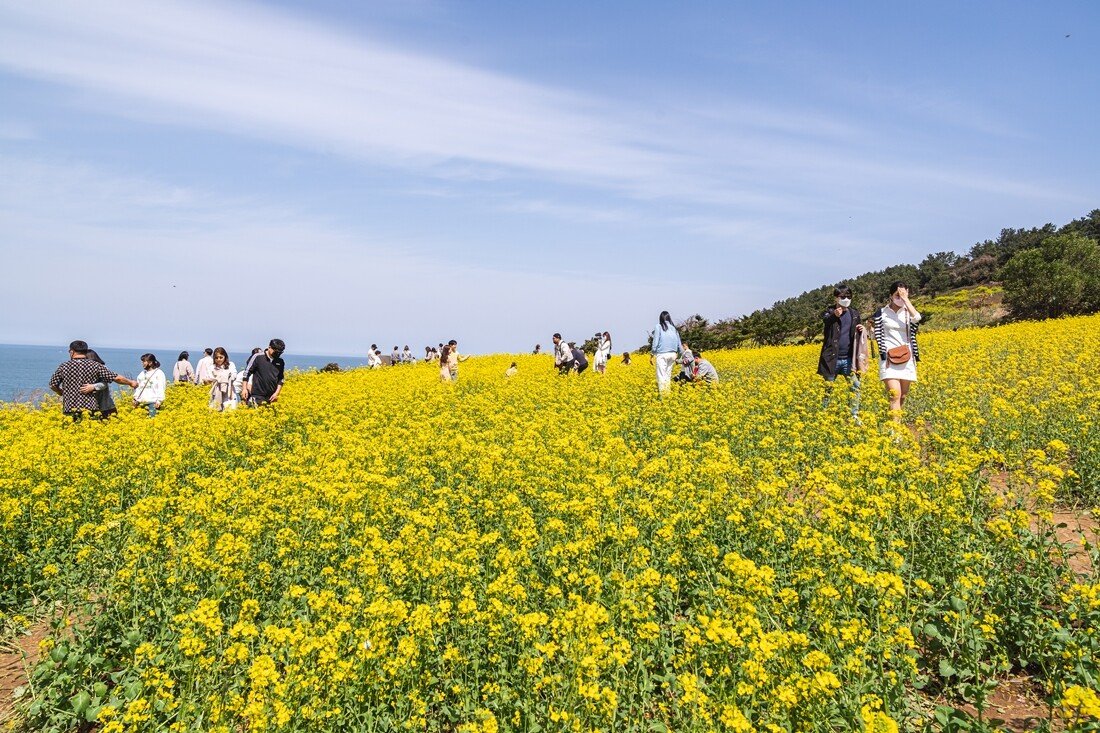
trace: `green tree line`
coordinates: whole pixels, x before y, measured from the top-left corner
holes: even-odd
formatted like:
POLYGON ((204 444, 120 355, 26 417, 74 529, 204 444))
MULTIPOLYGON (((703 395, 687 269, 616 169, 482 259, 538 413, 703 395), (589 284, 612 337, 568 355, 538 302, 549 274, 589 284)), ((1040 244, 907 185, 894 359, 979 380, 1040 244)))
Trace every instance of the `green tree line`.
POLYGON ((1029 229, 1003 229, 998 237, 974 244, 966 254, 947 251, 927 255, 918 265, 904 264, 858 275, 838 283, 827 284, 743 316, 712 321, 697 314, 677 324, 683 341, 701 350, 744 346, 810 342, 820 336, 822 310, 833 302, 833 289, 843 283, 853 290, 853 306, 869 315, 886 300, 890 283, 899 280, 907 281, 915 294, 930 297, 960 288, 1000 282, 1004 289, 1004 303, 1011 319, 1038 319, 1100 312, 1100 208, 1085 216, 1058 227, 1051 224, 1029 229))

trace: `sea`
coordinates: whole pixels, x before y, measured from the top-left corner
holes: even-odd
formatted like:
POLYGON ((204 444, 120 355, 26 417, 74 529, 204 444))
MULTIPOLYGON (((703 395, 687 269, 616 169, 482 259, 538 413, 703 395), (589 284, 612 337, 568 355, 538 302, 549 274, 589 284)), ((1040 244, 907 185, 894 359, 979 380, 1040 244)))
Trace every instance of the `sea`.
MULTIPOLYGON (((68 351, 66 346, 45 346, 0 344, 0 402, 37 402, 44 396, 54 394, 49 391, 48 383, 58 365, 68 359, 68 351)), ((300 355, 287 351, 283 356, 288 372, 293 370, 306 371, 319 369, 330 363, 336 363, 343 369, 365 365, 366 356, 314 355, 300 355)), ((94 347, 109 369, 133 379, 141 369, 140 356, 149 350, 145 349, 94 347)), ((172 369, 180 350, 154 351, 168 379, 172 378, 172 369)), ((229 350, 230 358, 239 369, 244 367, 252 348, 229 350)), ((193 366, 203 354, 203 348, 188 349, 193 366)))

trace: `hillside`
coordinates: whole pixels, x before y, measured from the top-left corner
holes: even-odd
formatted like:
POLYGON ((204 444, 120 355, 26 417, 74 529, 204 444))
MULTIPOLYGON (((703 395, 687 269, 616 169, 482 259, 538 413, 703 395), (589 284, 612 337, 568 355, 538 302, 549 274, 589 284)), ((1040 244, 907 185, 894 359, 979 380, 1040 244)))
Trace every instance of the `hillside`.
POLYGON ((853 305, 863 312, 872 312, 886 300, 890 283, 897 280, 908 282, 916 304, 932 316, 925 328, 946 329, 988 325, 1004 321, 1088 314, 1100 311, 1100 208, 1059 227, 1049 224, 1029 229, 1003 229, 998 237, 973 244, 965 254, 947 251, 930 254, 918 264, 901 264, 854 276, 839 283, 825 284, 746 315, 714 321, 697 313, 677 324, 685 341, 702 349, 733 348, 745 345, 771 345, 812 342, 820 338, 820 312, 831 303, 834 288, 844 283, 853 289, 853 305))

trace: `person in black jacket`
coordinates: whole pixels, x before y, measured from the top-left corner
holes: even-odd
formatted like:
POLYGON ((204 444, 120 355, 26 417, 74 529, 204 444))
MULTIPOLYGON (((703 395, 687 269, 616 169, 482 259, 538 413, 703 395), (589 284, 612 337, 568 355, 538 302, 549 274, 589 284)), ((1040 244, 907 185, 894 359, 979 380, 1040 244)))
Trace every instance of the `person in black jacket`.
POLYGON ((818 372, 826 381, 826 390, 822 407, 828 406, 831 396, 833 383, 838 375, 843 375, 848 379, 851 392, 850 406, 853 418, 858 419, 860 400, 860 383, 859 374, 855 366, 859 338, 864 329, 859 311, 851 307, 851 288, 842 285, 834 289, 835 305, 823 312, 824 336, 818 368, 818 372))

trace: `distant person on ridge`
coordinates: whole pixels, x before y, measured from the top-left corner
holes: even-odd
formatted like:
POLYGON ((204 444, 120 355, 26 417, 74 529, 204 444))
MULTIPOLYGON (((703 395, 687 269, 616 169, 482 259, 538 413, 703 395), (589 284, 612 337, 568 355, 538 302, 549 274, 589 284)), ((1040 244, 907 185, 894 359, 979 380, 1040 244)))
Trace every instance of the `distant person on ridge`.
POLYGON ((116 374, 100 363, 87 357, 89 347, 84 340, 74 340, 69 347, 69 360, 58 366, 49 382, 50 389, 62 397, 63 414, 70 416, 75 422, 82 418, 84 411, 92 412, 99 410, 99 403, 96 397, 94 385, 100 382, 115 382, 136 388, 138 383, 121 375, 116 374))
POLYGON ((251 407, 274 403, 279 399, 285 376, 285 364, 282 355, 285 350, 285 343, 280 339, 271 339, 267 349, 253 357, 243 373, 241 395, 243 400, 251 407))
POLYGON ((192 383, 195 379, 195 371, 189 360, 189 352, 183 350, 179 355, 173 369, 173 382, 177 384, 184 383, 192 383))
POLYGON ((534 355, 538 355, 541 354, 541 344, 536 344, 534 348, 533 353, 534 355))
POLYGON ((206 348, 204 351, 204 356, 200 359, 195 368, 195 383, 201 385, 209 384, 212 382, 213 356, 213 348, 206 348))
POLYGON ((887 305, 877 310, 873 317, 874 333, 878 348, 880 379, 886 387, 894 419, 900 421, 901 413, 911 385, 917 381, 916 363, 920 360, 916 337, 921 315, 910 302, 908 286, 903 281, 896 281, 890 287, 891 295, 887 305))
POLYGON ((828 407, 836 377, 842 374, 848 381, 851 393, 850 406, 852 417, 858 421, 860 404, 860 373, 866 368, 867 356, 867 340, 859 311, 851 306, 852 294, 850 287, 843 285, 834 289, 835 304, 823 312, 824 335, 817 372, 824 378, 826 385, 823 407, 828 407), (862 369, 859 363, 861 353, 863 361, 862 369))
POLYGON ((561 333, 554 333, 552 339, 554 346, 554 354, 555 358, 554 365, 558 370, 560 374, 567 374, 574 368, 572 351, 569 346, 562 338, 561 333))
POLYGON ((402 363, 412 364, 416 361, 408 345, 405 345, 401 355, 401 359, 402 363))
POLYGON ((667 392, 670 388, 672 368, 682 347, 681 340, 677 330, 668 311, 662 311, 657 324, 654 330, 651 349, 651 356, 656 366, 656 372, 657 384, 659 393, 667 392))
POLYGON ((401 353, 397 345, 394 345, 393 349, 390 356, 390 366, 397 366, 401 361, 401 353))
POLYGON ((383 364, 380 353, 376 344, 372 344, 368 352, 368 356, 367 367, 374 369, 381 367, 383 364))

